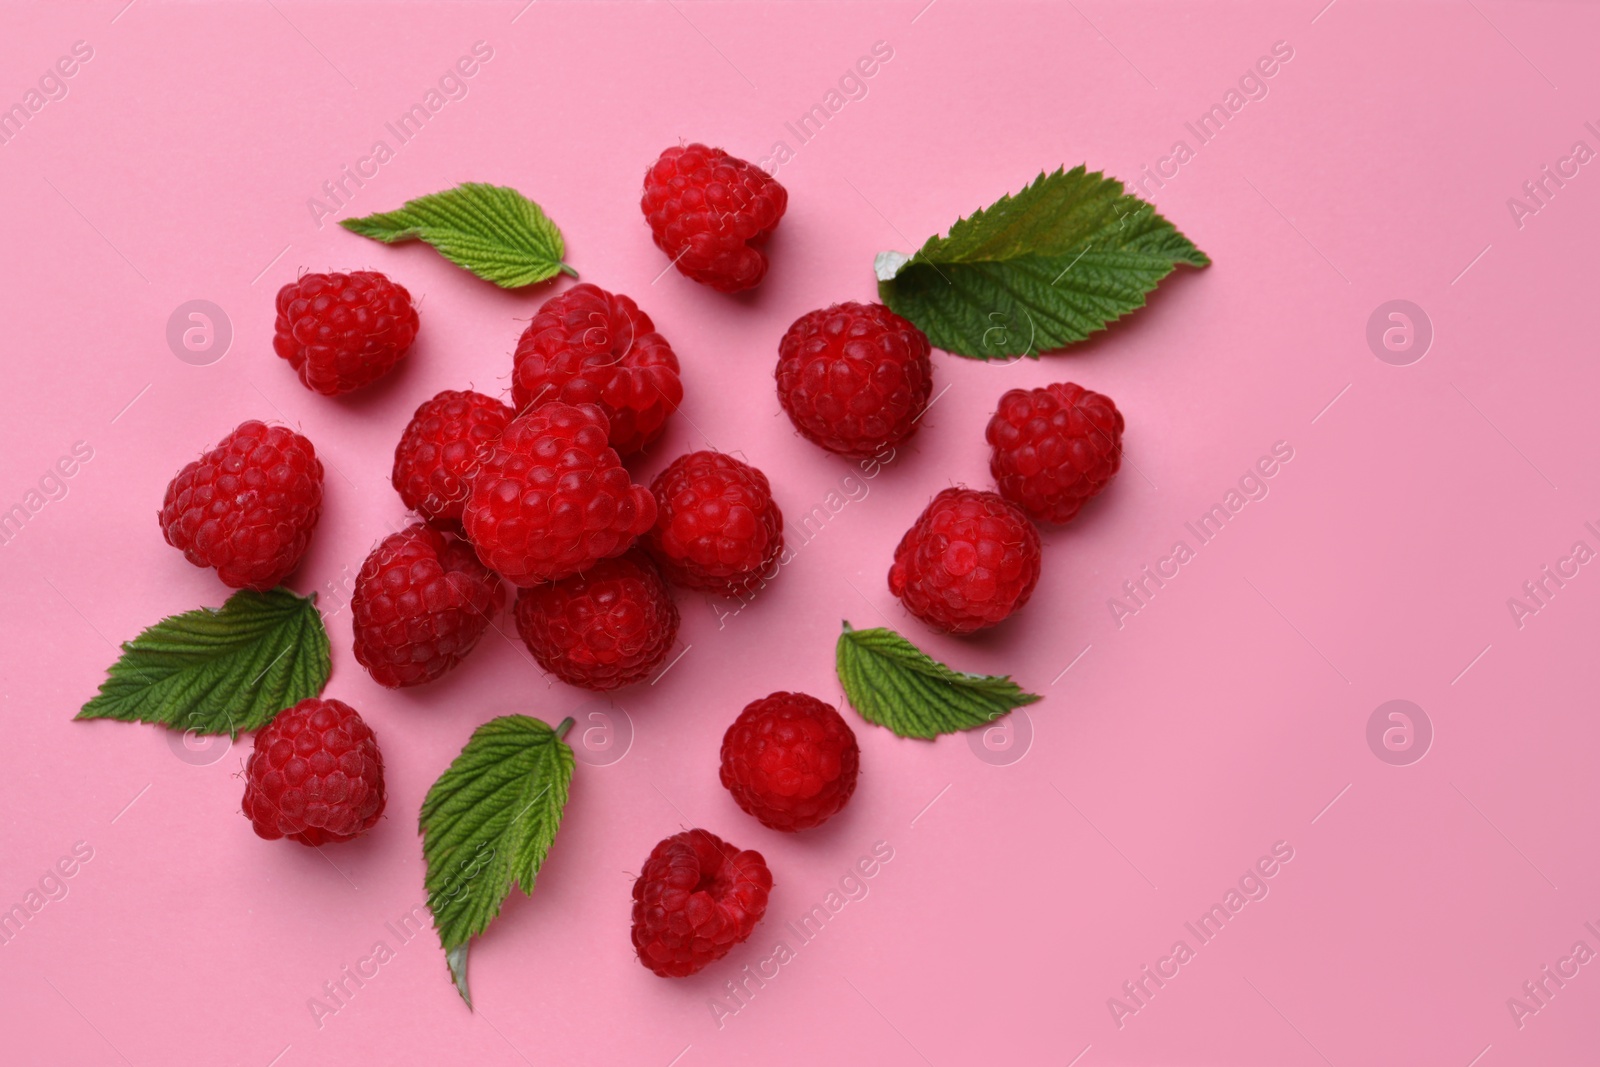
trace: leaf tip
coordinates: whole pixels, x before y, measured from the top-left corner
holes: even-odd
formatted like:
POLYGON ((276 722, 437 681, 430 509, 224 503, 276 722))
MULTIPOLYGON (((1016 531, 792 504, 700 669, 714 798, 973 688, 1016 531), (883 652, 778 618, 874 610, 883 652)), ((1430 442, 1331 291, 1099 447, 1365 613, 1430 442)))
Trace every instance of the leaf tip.
POLYGON ((389 237, 384 233, 381 225, 376 222, 376 216, 368 215, 343 219, 339 220, 339 226, 344 229, 357 235, 378 240, 389 244, 389 237))
POLYGON ((446 953, 447 961, 453 980, 459 994, 471 1011, 473 1007, 467 977, 467 958, 470 941, 448 949, 446 953))

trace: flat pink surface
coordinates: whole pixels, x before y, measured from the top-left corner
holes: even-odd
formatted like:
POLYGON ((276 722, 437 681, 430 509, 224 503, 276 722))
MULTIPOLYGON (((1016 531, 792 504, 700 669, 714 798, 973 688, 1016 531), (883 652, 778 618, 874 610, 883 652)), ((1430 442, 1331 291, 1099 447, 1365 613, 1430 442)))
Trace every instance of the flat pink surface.
POLYGON ((1594 788, 1600 573, 1574 559, 1600 549, 1593 285, 1600 176, 1571 159, 1576 141, 1600 150, 1596 9, 1574 4, 1283 4, 935 3, 234 5, 113 3, 8 8, 0 18, 0 103, 19 99, 82 40, 93 55, 0 151, 6 238, 0 506, 39 504, 1 552, 4 741, 0 743, 0 906, 23 901, 62 856, 92 855, 0 949, 0 1059, 17 1064, 668 1063, 1558 1065, 1596 1062, 1600 965, 1578 963, 1600 949, 1600 804, 1594 788), (383 692, 351 658, 345 595, 365 553, 404 513, 388 481, 393 444, 415 405, 444 387, 504 392, 520 323, 560 285, 502 293, 418 246, 383 248, 332 224, 466 179, 513 184, 549 209, 583 278, 635 296, 683 358, 686 405, 639 477, 693 447, 740 451, 770 475, 800 554, 767 594, 741 614, 683 595, 682 659, 658 682, 599 701, 540 675, 514 642, 491 635, 460 671, 421 691, 383 692), (330 693, 357 706, 377 730, 389 769, 389 817, 359 843, 317 852, 254 838, 238 811, 246 746, 181 759, 157 727, 71 721, 124 641, 162 616, 224 599, 221 584, 164 544, 154 514, 175 470, 245 418, 283 419, 309 435, 329 464, 325 516, 293 587, 319 591, 335 645, 330 693), (1155 201, 1216 263, 1174 275, 1137 317, 1069 354, 993 367, 935 354, 937 400, 913 446, 802 535, 797 524, 853 470, 793 434, 771 383, 778 336, 803 311, 876 294, 870 266, 1050 168, 1083 162, 1129 180, 1165 165, 1155 201), (983 425, 1003 389, 1070 379, 1112 395, 1127 416, 1127 463, 1112 488, 1070 527, 1045 534, 1045 576, 1025 613, 976 640, 937 638, 899 609, 883 582, 893 544, 937 488, 988 484, 983 425), (1045 697, 1002 736, 906 742, 856 719, 864 770, 853 804, 824 830, 794 838, 767 831, 737 809, 715 778, 719 736, 746 701, 780 688, 840 699, 831 653, 840 620, 896 627, 961 669, 1010 673, 1045 697), (517 895, 472 955, 476 1015, 457 999, 433 935, 396 936, 424 897, 415 815, 426 788, 482 720, 514 711, 594 727, 559 838, 531 899, 517 895), (704 140, 756 161, 787 141, 789 205, 760 291, 730 300, 664 270, 636 206, 643 168, 678 140, 704 140), (658 980, 634 962, 627 935, 631 877, 657 839, 695 824, 765 853, 778 881, 767 920, 729 959, 688 981, 658 980), (270 350, 273 292, 303 270, 384 269, 422 299, 422 338, 402 371, 367 393, 335 402, 306 392, 270 350), (318 226, 309 204, 478 43, 493 55, 412 141, 318 226), (193 298, 224 308, 235 337, 217 363, 181 362, 165 340, 169 314, 193 298), (1421 361, 1394 366, 1368 346, 1368 317, 1397 298, 1423 308, 1434 337, 1421 361), (1396 766, 1368 747, 1368 719, 1390 699, 1420 706, 1434 736, 1424 759, 1396 766), (809 144, 786 129, 881 40, 894 54, 809 144), (786 930, 876 846, 893 857, 808 943, 786 930), (1293 53, 1207 144, 1187 130, 1280 43, 1293 53), (1290 454, 1207 544, 1188 529, 1273 450, 1290 454), (1288 856, 1209 942, 1188 929, 1274 850, 1288 856), (738 1002, 724 988, 783 940, 795 957, 738 1002), (1194 556, 1138 602, 1123 592, 1182 541, 1194 556), (392 957, 339 1001, 324 991, 382 944, 392 957), (632 746, 607 764, 601 711, 632 746), (48 475, 73 450, 93 455, 61 482, 48 475), (1181 139, 1193 158, 1161 164, 1181 139))

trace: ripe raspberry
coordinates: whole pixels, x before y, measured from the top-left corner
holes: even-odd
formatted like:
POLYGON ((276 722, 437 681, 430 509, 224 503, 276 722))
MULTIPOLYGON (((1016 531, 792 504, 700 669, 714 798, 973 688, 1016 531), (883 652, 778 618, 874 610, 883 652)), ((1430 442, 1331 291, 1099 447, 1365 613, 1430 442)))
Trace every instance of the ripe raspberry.
POLYGON ((307 274, 280 289, 276 299, 277 318, 274 348, 278 355, 291 363, 304 385, 322 395, 335 396, 366 386, 388 373, 406 355, 417 333, 419 319, 406 289, 377 272, 360 271, 352 273, 307 274))
POLYGON ((642 965, 661 977, 685 977, 701 970, 747 939, 765 912, 773 880, 762 855, 753 851, 740 851, 705 830, 693 829, 662 840, 654 847, 633 887, 632 940, 642 965))
POLYGON ((678 610, 655 565, 636 551, 614 559, 603 560, 578 575, 520 591, 516 604, 516 624, 522 639, 539 664, 567 684, 601 692, 642 682, 665 658, 675 640, 680 620, 678 610))
POLYGON ((501 580, 479 561, 468 544, 419 523, 386 538, 367 558, 358 574, 351 601, 355 657, 382 687, 399 688, 431 681, 446 673, 472 650, 503 603, 501 580))
POLYGON ((584 283, 546 301, 521 336, 514 357, 513 400, 519 412, 549 401, 600 406, 610 421, 611 444, 622 456, 641 451, 661 435, 667 419, 683 399, 678 360, 665 338, 654 330, 652 321, 630 298, 584 283))
POLYGON ((794 832, 818 826, 843 808, 856 788, 860 753, 854 733, 835 708, 814 697, 800 693, 777 692, 749 704, 726 732, 722 743, 720 779, 742 809, 773 830, 794 832))
POLYGON ((783 551, 782 515, 771 495, 769 483, 761 471, 721 452, 700 451, 681 456, 655 478, 651 488, 659 510, 646 544, 668 580, 686 588, 732 596, 755 587, 776 562, 783 551))
POLYGON ((184 467, 169 484, 159 518, 165 539, 197 566, 216 568, 219 578, 230 587, 266 591, 278 585, 300 562, 319 518, 322 499, 323 468, 310 441, 292 430, 251 420, 240 425, 212 449, 184 467))
POLYGON ((312 698, 285 710, 255 735, 254 748, 245 766, 246 784, 242 807, 258 836, 271 840, 286 836, 309 846, 349 840, 371 828, 383 813, 386 801, 382 757, 372 731, 354 709, 339 700, 312 698))
POLYGON ((933 386, 929 341, 917 327, 880 304, 849 302, 810 312, 796 321, 782 338, 776 371, 777 391, 782 405, 800 434, 830 452, 856 459, 869 458, 913 435, 933 386))
POLYGON ((396 447, 392 481, 404 504, 429 521, 448 529, 459 529, 467 492, 468 480, 489 445, 498 438, 514 416, 513 410, 502 402, 476 392, 446 390, 419 406, 396 447))
POLYGON ((1031 390, 1013 389, 1004 394, 986 429, 986 437, 993 449, 990 468, 1001 495, 1037 521, 1064 524, 1073 519, 1085 502, 1103 489, 1120 467, 1124 419, 1110 398, 1069 382, 1031 390))
POLYGON ((530 586, 581 572, 600 560, 623 553, 656 519, 656 503, 645 486, 632 484, 615 451, 607 444, 608 421, 598 407, 551 403, 515 418, 488 452, 471 480, 462 523, 481 560, 516 586, 530 586))
POLYGON ((768 267, 766 256, 751 244, 760 242, 777 226, 787 206, 787 193, 783 186, 756 167, 717 148, 694 144, 668 148, 646 173, 641 206, 656 242, 683 275, 726 294, 754 288, 763 279, 768 267))
POLYGON ((934 628, 954 634, 967 634, 1000 622, 1027 603, 1040 575, 1041 544, 1037 531, 1021 511, 994 493, 957 487, 941 491, 902 538, 888 576, 889 588, 911 613, 934 628))

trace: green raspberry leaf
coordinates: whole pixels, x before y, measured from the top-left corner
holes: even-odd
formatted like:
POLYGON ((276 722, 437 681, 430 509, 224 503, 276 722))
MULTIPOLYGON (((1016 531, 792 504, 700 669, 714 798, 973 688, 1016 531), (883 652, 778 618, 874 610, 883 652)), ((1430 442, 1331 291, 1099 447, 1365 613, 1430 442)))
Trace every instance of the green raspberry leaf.
POLYGON ((202 734, 237 734, 262 728, 282 710, 321 693, 331 672, 329 640, 313 596, 301 597, 282 587, 265 593, 245 590, 234 593, 220 609, 202 608, 165 618, 122 646, 123 652, 97 693, 74 718, 148 722, 202 734))
POLYGON ((567 718, 557 729, 524 715, 507 715, 490 720, 475 730, 464 749, 428 791, 418 818, 426 867, 425 885, 429 907, 458 993, 471 1005, 467 981, 467 956, 470 940, 486 931, 515 884, 530 896, 538 873, 559 828, 575 765, 572 749, 561 739, 573 721, 567 718))
POLYGON ((508 289, 544 281, 563 271, 576 278, 576 272, 561 260, 565 253, 563 235, 538 205, 510 187, 466 182, 448 190, 410 200, 396 211, 342 220, 341 225, 352 232, 387 243, 419 239, 434 247, 441 255, 478 276, 508 289))
POLYGON ((855 631, 846 621, 836 649, 837 671, 848 700, 865 719, 902 737, 929 739, 945 734, 987 725, 1017 707, 1037 702, 1042 697, 1024 691, 1008 677, 960 673, 933 659, 896 632, 883 628, 855 631))
POLYGON ((1145 201, 1125 192, 1120 182, 1080 167, 1043 174, 1025 189, 954 223, 947 236, 930 238, 912 257, 881 252, 875 263, 881 301, 923 330, 935 348, 981 360, 1038 355, 1082 340, 1145 303, 1145 296, 1180 263, 1203 269, 1211 260, 1145 201))

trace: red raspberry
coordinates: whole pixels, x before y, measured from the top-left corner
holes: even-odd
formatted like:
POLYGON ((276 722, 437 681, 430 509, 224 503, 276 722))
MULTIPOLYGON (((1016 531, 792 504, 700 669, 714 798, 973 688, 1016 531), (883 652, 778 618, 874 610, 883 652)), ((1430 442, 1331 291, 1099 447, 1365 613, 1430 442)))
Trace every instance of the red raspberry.
POLYGON ((678 360, 665 338, 654 330, 652 321, 627 295, 613 294, 586 282, 546 301, 521 336, 514 357, 513 400, 519 412, 549 401, 598 405, 611 420, 611 444, 622 456, 641 451, 662 434, 668 416, 676 410, 683 396, 678 360))
POLYGON ((761 582, 783 551, 782 515, 771 495, 769 482, 762 472, 723 452, 700 451, 681 456, 655 478, 651 488, 659 510, 646 544, 669 580, 685 588, 727 595, 742 593, 761 582))
POLYGON ((418 407, 396 448, 392 482, 405 505, 429 521, 449 529, 459 529, 469 479, 489 445, 498 438, 514 416, 513 410, 502 402, 476 392, 444 390, 418 407))
POLYGON ((777 692, 749 704, 726 732, 722 743, 720 779, 742 809, 773 830, 794 832, 818 826, 842 809, 856 788, 860 753, 855 734, 835 708, 814 697, 800 693, 777 692))
POLYGON ((717 148, 694 144, 668 148, 646 173, 641 206, 656 242, 683 275, 727 294, 752 288, 761 282, 768 267, 766 256, 751 244, 762 241, 778 224, 787 206, 787 192, 781 184, 756 167, 717 148))
POLYGON ((607 444, 608 421, 598 407, 551 403, 516 417, 489 451, 471 480, 462 523, 481 560, 516 586, 530 586, 581 572, 600 560, 623 553, 656 519, 656 503, 645 486, 632 484, 615 451, 607 444))
POLYGON ((324 470, 310 441, 288 428, 248 420, 176 475, 167 488, 159 518, 165 539, 198 567, 215 567, 222 582, 233 588, 268 590, 279 584, 294 569, 305 552, 320 515, 324 470))
POLYGON ((888 576, 889 588, 912 614, 936 629, 955 634, 967 634, 1002 621, 1026 604, 1040 576, 1041 549, 1039 535, 1024 513, 994 493, 957 487, 941 490, 900 541, 888 576))
POLYGON ((747 939, 765 912, 773 880, 762 855, 753 851, 740 851, 705 830, 693 829, 662 840, 653 849, 633 887, 632 940, 642 965, 661 977, 684 977, 698 972, 747 939))
POLYGON ((241 807, 259 837, 271 840, 286 836, 309 846, 349 840, 371 828, 383 813, 386 801, 382 756, 372 731, 354 709, 339 700, 312 698, 282 712, 255 735, 254 748, 245 766, 246 786, 241 807))
POLYGON ((280 289, 276 299, 277 316, 274 350, 293 366, 304 386, 331 397, 361 388, 384 376, 403 358, 415 340, 419 319, 406 289, 377 272, 360 271, 355 273, 307 274, 280 289))
POLYGON ((993 449, 990 468, 1001 495, 1037 521, 1061 524, 1071 521, 1086 501, 1101 491, 1120 468, 1124 419, 1110 398, 1072 383, 1062 383, 1031 390, 1013 389, 1002 395, 997 410, 988 423, 986 437, 993 449))
POLYGON ((601 561, 578 575, 520 591, 516 605, 516 626, 530 652, 542 667, 570 685, 601 691, 632 685, 648 677, 665 658, 674 643, 680 621, 677 607, 654 565, 634 551, 621 557, 601 561))
POLYGON ((880 304, 849 302, 810 312, 794 322, 783 337, 775 376, 780 402, 800 434, 830 452, 858 460, 871 457, 913 435, 933 387, 929 341, 917 327, 880 304))
POLYGON ((379 685, 396 689, 432 681, 451 669, 474 648, 503 602, 501 580, 479 561, 468 544, 419 523, 386 538, 367 558, 358 574, 351 601, 355 656, 379 685))

